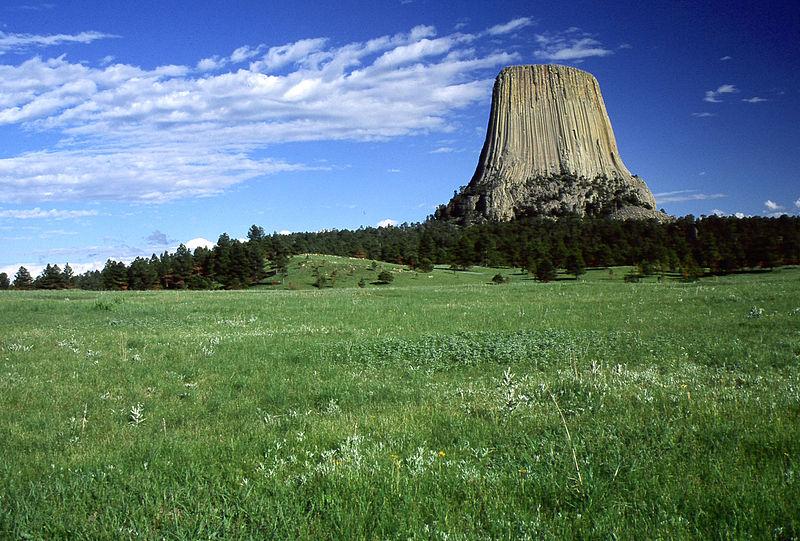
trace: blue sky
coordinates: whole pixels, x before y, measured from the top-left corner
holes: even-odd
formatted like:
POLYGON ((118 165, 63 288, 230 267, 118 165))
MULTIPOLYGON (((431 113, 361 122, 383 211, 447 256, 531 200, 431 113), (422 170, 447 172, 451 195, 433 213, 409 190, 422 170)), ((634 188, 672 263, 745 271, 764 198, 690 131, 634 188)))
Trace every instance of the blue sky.
POLYGON ((96 1, 46 2, 5 0, 0 8, 0 270, 13 274, 21 263, 37 274, 44 263, 69 263, 80 272, 112 258, 128 260, 199 239, 215 240, 222 231, 241 238, 253 222, 271 231, 301 231, 421 221, 471 178, 480 152, 489 111, 492 81, 499 70, 509 64, 562 63, 585 69, 598 77, 624 162, 647 181, 662 208, 675 215, 719 213, 757 215, 800 212, 800 61, 797 54, 800 8, 790 2, 652 2, 633 10, 628 2, 445 2, 432 0, 273 2, 96 1))

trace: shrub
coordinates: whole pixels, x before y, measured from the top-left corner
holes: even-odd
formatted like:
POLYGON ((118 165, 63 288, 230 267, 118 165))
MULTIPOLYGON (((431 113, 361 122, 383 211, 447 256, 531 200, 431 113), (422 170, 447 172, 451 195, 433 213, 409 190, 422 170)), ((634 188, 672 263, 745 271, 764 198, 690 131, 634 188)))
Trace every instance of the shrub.
POLYGON ((416 270, 422 273, 428 273, 433 272, 434 266, 430 259, 426 258, 422 258, 419 263, 416 270))
POLYGON ((389 270, 384 270, 379 273, 378 278, 378 284, 389 284, 394 280, 394 276, 389 270))

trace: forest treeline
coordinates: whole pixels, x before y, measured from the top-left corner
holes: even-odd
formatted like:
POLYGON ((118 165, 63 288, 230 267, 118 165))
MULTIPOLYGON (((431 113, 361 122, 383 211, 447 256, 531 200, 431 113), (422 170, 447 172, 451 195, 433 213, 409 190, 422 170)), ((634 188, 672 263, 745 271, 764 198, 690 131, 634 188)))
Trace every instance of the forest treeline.
POLYGON ((130 263, 108 260, 103 269, 75 275, 68 264, 63 268, 49 263, 36 279, 22 266, 12 279, 0 272, 0 288, 37 289, 81 288, 94 290, 201 289, 234 289, 279 282, 287 274, 289 258, 295 254, 314 253, 370 259, 406 265, 421 272, 430 272, 435 264, 448 264, 456 268, 467 268, 473 265, 520 268, 545 277, 556 267, 578 275, 586 268, 637 264, 641 273, 679 271, 687 280, 706 274, 725 274, 744 269, 768 269, 782 265, 800 263, 800 217, 785 215, 777 218, 684 217, 663 225, 653 221, 617 221, 564 217, 556 221, 548 219, 523 219, 510 222, 480 224, 464 228, 435 220, 392 227, 268 235, 260 226, 252 225, 244 242, 222 234, 213 248, 197 248, 192 252, 181 244, 175 252, 136 258, 130 263))

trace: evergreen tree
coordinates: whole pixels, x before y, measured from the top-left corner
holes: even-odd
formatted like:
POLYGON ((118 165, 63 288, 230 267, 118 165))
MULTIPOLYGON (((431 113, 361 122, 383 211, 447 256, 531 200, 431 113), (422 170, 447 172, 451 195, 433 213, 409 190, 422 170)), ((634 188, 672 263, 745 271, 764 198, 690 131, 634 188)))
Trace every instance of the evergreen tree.
POLYGON ((247 235, 248 241, 252 243, 257 244, 261 243, 266 237, 265 232, 263 228, 254 224, 249 228, 247 235))
POLYGON ((15 275, 13 285, 15 289, 20 289, 25 290, 33 288, 33 279, 31 275, 27 269, 23 266, 21 266, 15 275))
POLYGON ((433 272, 434 266, 430 259, 424 258, 419 261, 418 267, 417 265, 416 270, 421 273, 428 273, 433 272))
POLYGON ((176 286, 182 288, 187 287, 186 283, 189 279, 193 271, 194 265, 192 253, 188 250, 184 244, 180 244, 176 250, 173 260, 173 272, 176 286))
POLYGON ((569 253, 566 259, 566 268, 567 272, 574 275, 576 279, 577 279, 586 272, 584 260, 582 254, 579 250, 576 249, 569 253))
POLYGON ((8 276, 7 273, 3 272, 4 273, 0 273, 0 290, 5 290, 9 289, 10 285, 10 281, 8 276))
POLYGON ((378 275, 378 280, 377 280, 379 284, 388 284, 394 281, 394 276, 389 270, 382 270, 378 275))
POLYGON ((61 289, 65 287, 61 270, 58 265, 53 265, 47 264, 45 268, 35 282, 35 286, 40 289, 61 289))
POLYGON ((128 290, 127 273, 126 265, 122 262, 118 262, 108 259, 101 273, 103 288, 109 290, 128 290))
POLYGON ((70 263, 66 263, 64 268, 61 274, 63 275, 61 277, 64 287, 69 288, 73 288, 75 285, 75 279, 73 270, 69 264, 70 263))
POLYGON ((548 282, 556 279, 557 273, 556 269, 552 261, 549 257, 544 257, 536 263, 536 276, 538 281, 544 282, 548 282))

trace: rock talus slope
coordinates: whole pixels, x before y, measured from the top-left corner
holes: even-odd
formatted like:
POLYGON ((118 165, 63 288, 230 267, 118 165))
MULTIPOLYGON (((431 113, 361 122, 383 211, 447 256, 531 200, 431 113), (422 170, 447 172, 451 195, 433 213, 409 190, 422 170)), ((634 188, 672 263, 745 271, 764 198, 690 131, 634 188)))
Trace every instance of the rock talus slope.
POLYGON ((445 206, 437 210, 437 216, 467 224, 489 220, 502 221, 525 215, 556 216, 572 213, 593 216, 608 216, 621 219, 668 218, 665 214, 657 212, 655 199, 643 180, 631 174, 622 161, 597 80, 591 74, 571 67, 556 65, 510 66, 502 70, 495 81, 490 118, 485 142, 476 171, 470 183, 445 206))

